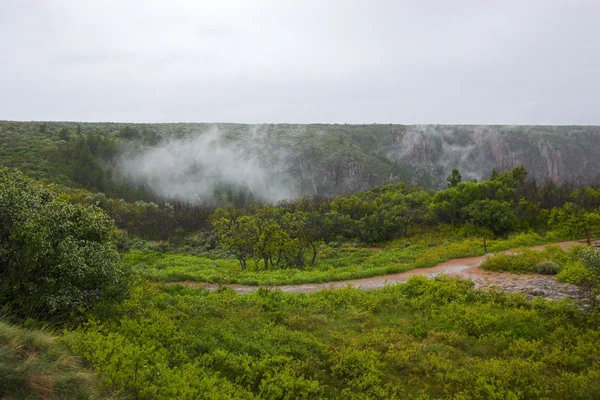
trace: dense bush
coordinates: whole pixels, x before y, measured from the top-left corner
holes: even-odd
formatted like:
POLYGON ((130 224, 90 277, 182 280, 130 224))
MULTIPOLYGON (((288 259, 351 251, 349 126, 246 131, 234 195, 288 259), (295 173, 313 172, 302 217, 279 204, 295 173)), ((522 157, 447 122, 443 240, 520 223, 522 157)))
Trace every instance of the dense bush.
POLYGON ((581 285, 587 290, 591 304, 597 311, 600 311, 600 249, 586 245, 580 252, 581 260, 587 272, 581 277, 581 285))
POLYGON ((101 301, 111 302, 122 297, 126 287, 125 277, 113 239, 114 225, 100 209, 67 203, 14 170, 0 168, 0 303, 7 305, 10 311, 18 314, 39 317, 63 317, 75 312, 91 308, 101 301))
POLYGON ((501 253, 487 259, 481 265, 482 269, 494 271, 506 271, 522 273, 530 273, 534 271, 537 265, 544 257, 542 253, 537 251, 526 249, 521 249, 518 253, 512 254, 501 253))
POLYGON ((405 284, 367 292, 352 288, 329 290, 307 295, 261 290, 249 295, 238 295, 227 288, 214 293, 175 286, 159 289, 148 286, 139 289, 109 321, 93 322, 67 336, 67 342, 73 351, 88 360, 104 377, 105 383, 127 391, 141 399, 255 398, 276 399, 286 398, 407 399, 423 398, 444 399, 592 399, 600 398, 600 348, 596 345, 600 339, 597 314, 580 311, 572 303, 538 300, 529 302, 520 295, 474 291, 471 282, 444 278, 433 280, 417 276, 405 284))
POLYGON ((557 275, 557 280, 563 282, 579 285, 582 285, 591 280, 591 276, 590 272, 586 267, 581 260, 577 260, 568 263, 563 266, 560 271, 557 275))
POLYGON ((555 262, 551 261, 546 261, 537 264, 534 269, 535 272, 540 274, 549 275, 555 275, 559 273, 561 268, 559 264, 555 262))

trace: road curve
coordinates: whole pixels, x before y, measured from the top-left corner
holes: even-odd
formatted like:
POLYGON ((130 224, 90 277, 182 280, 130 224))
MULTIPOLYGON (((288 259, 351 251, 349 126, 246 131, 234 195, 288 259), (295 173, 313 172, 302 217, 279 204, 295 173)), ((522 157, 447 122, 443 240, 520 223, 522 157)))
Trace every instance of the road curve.
MULTIPOLYGON (((290 285, 268 286, 229 284, 216 284, 186 281, 170 282, 164 284, 173 285, 179 284, 188 287, 201 287, 210 290, 215 290, 221 287, 228 287, 241 294, 254 292, 261 288, 278 289, 284 292, 301 293, 310 293, 325 289, 346 287, 350 286, 359 288, 363 290, 372 290, 384 287, 385 285, 406 282, 410 277, 418 275, 432 277, 441 274, 452 276, 460 276, 468 280, 488 272, 480 269, 479 265, 492 254, 481 256, 453 259, 441 263, 433 267, 413 269, 400 273, 357 279, 337 281, 322 283, 310 283, 290 285)), ((564 250, 582 242, 576 241, 556 242, 564 250)), ((528 247, 534 250, 543 250, 546 245, 528 247)), ((494 275, 502 275, 512 276, 516 274, 495 272, 494 275)))

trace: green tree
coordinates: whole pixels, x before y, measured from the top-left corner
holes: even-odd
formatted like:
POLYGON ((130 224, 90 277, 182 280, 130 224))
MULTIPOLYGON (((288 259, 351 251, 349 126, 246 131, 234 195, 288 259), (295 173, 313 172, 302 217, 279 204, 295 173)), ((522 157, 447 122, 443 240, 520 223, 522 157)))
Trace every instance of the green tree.
POLYGON ((233 254, 238 260, 242 269, 245 270, 247 266, 247 261, 254 256, 255 246, 258 240, 259 231, 258 218, 254 216, 235 216, 236 211, 232 210, 228 212, 226 211, 220 214, 213 220, 214 233, 218 239, 223 249, 233 254))
POLYGON ((288 234, 281 227, 277 222, 271 219, 263 219, 259 221, 258 232, 255 245, 254 246, 254 257, 260 260, 263 260, 265 269, 269 269, 269 262, 272 266, 279 265, 284 248, 290 239, 288 234), (272 262, 275 255, 277 258, 276 263, 272 262))
POLYGON ((488 179, 493 181, 499 179, 500 175, 496 169, 494 168, 493 168, 491 173, 488 179))
POLYGON ((288 213, 283 215, 281 221, 283 229, 288 233, 290 239, 286 242, 284 250, 284 255, 287 267, 294 267, 303 268, 305 264, 305 253, 311 242, 304 220, 300 213, 299 215, 288 213))
POLYGON ((300 214, 304 223, 303 228, 305 237, 313 252, 311 261, 311 265, 314 265, 317 257, 319 244, 323 242, 327 229, 325 226, 322 216, 317 213, 311 212, 312 213, 304 212, 300 214))
POLYGON ((111 302, 122 298, 127 288, 125 273, 121 266, 113 237, 114 223, 98 207, 69 204, 16 171, 0 167, 0 303, 7 305, 12 312, 22 315, 43 318, 61 318, 75 312, 92 308, 100 302, 111 302))
POLYGON ((454 168, 449 176, 447 177, 448 187, 454 187, 458 185, 461 181, 462 177, 458 169, 454 168))
POLYGON ((600 213, 594 212, 589 212, 574 203, 569 202, 560 207, 553 208, 550 213, 548 223, 551 228, 566 236, 577 237, 587 231, 592 231, 599 227, 600 227, 600 213))
POLYGON ((512 178, 514 183, 517 184, 521 184, 525 182, 527 178, 528 174, 527 170, 522 166, 517 166, 519 167, 515 167, 511 172, 510 170, 510 175, 512 178))
POLYGON ((59 137, 61 140, 68 141, 69 139, 70 134, 68 129, 67 127, 63 127, 60 131, 59 133, 59 137))
POLYGON ((361 219, 359 223, 358 238, 365 243, 378 243, 395 238, 406 232, 408 220, 408 211, 403 205, 397 205, 387 209, 380 210, 361 219))
POLYGON ((468 218, 477 226, 487 229, 497 234, 505 234, 513 230, 517 224, 517 218, 510 202, 503 202, 496 200, 485 199, 473 202, 464 210, 468 213, 468 218))

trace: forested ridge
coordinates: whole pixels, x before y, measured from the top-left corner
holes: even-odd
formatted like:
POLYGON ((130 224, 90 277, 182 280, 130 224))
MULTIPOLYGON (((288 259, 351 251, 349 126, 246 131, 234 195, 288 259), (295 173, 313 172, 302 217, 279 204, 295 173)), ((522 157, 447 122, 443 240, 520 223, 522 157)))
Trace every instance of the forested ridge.
MULTIPOLYGON (((323 290, 312 294, 296 294, 264 289, 242 296, 225 287, 214 291, 163 283, 183 281, 264 285, 330 281, 380 275, 434 265, 445 260, 513 248, 584 238, 584 232, 600 230, 600 184, 591 182, 537 179, 538 174, 521 166, 493 169, 480 180, 458 167, 447 171, 442 184, 420 186, 413 177, 396 175, 394 182, 333 195, 309 179, 299 182, 315 192, 273 202, 248 188, 224 184, 210 188, 211 197, 168 197, 117 165, 120 156, 155 148, 165 139, 156 125, 1 122, 0 137, 0 299, 3 307, 0 329, 0 397, 188 399, 245 398, 288 399, 296 398, 585 399, 600 398, 599 329, 600 251, 584 244, 567 251, 550 246, 542 251, 524 251, 492 257, 481 266, 486 270, 555 275, 558 280, 577 285, 585 295, 581 300, 554 301, 474 288, 472 282, 443 276, 432 279, 416 277, 403 284, 368 292, 353 288, 323 290)), ((340 135, 307 136, 307 142, 320 139, 342 152, 368 142, 381 126, 364 126, 365 137, 339 124, 340 135)), ((174 135, 186 136, 199 126, 173 123, 174 135)), ((593 128, 573 127, 573 132, 593 137, 593 128)))
POLYGON ((266 199, 270 202, 305 196, 331 196, 362 191, 378 185, 401 182, 410 183, 430 189, 439 189, 445 186, 447 176, 453 168, 459 169, 465 180, 483 180, 495 169, 502 172, 522 165, 537 182, 553 181, 558 184, 595 184, 599 176, 600 158, 596 150, 600 144, 600 129, 594 126, 396 125, 381 124, 361 125, 331 124, 267 124, 255 125, 216 123, 140 124, 0 121, 0 161, 2 165, 16 167, 41 180, 103 192, 111 196, 132 201, 181 199, 239 206, 266 199), (198 181, 209 182, 208 186, 196 185, 198 181))

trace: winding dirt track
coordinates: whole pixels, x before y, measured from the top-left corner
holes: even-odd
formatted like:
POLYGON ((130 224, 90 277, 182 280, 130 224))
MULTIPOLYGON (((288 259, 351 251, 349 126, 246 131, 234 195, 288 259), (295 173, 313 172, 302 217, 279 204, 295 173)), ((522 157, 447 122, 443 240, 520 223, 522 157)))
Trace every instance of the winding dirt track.
MULTIPOLYGON (((188 281, 170 282, 169 285, 179 284, 189 287, 202 287, 209 290, 216 290, 220 286, 228 287, 240 294, 254 292, 261 288, 279 289, 284 292, 301 293, 309 293, 318 291, 323 289, 338 288, 350 286, 357 287, 363 290, 371 290, 381 288, 388 284, 405 282, 411 277, 417 275, 432 277, 441 274, 445 274, 449 276, 458 276, 480 282, 483 275, 497 279, 504 277, 511 280, 520 279, 529 279, 525 276, 502 272, 492 272, 481 270, 479 266, 490 254, 482 256, 454 259, 443 262, 433 267, 415 269, 400 273, 367 278, 321 283, 312 283, 292 285, 270 286, 256 286, 233 284, 222 284, 222 285, 188 281)), ((582 242, 576 241, 568 241, 557 243, 562 249, 567 249, 582 242)), ((546 245, 529 247, 534 250, 543 250, 546 245)))

